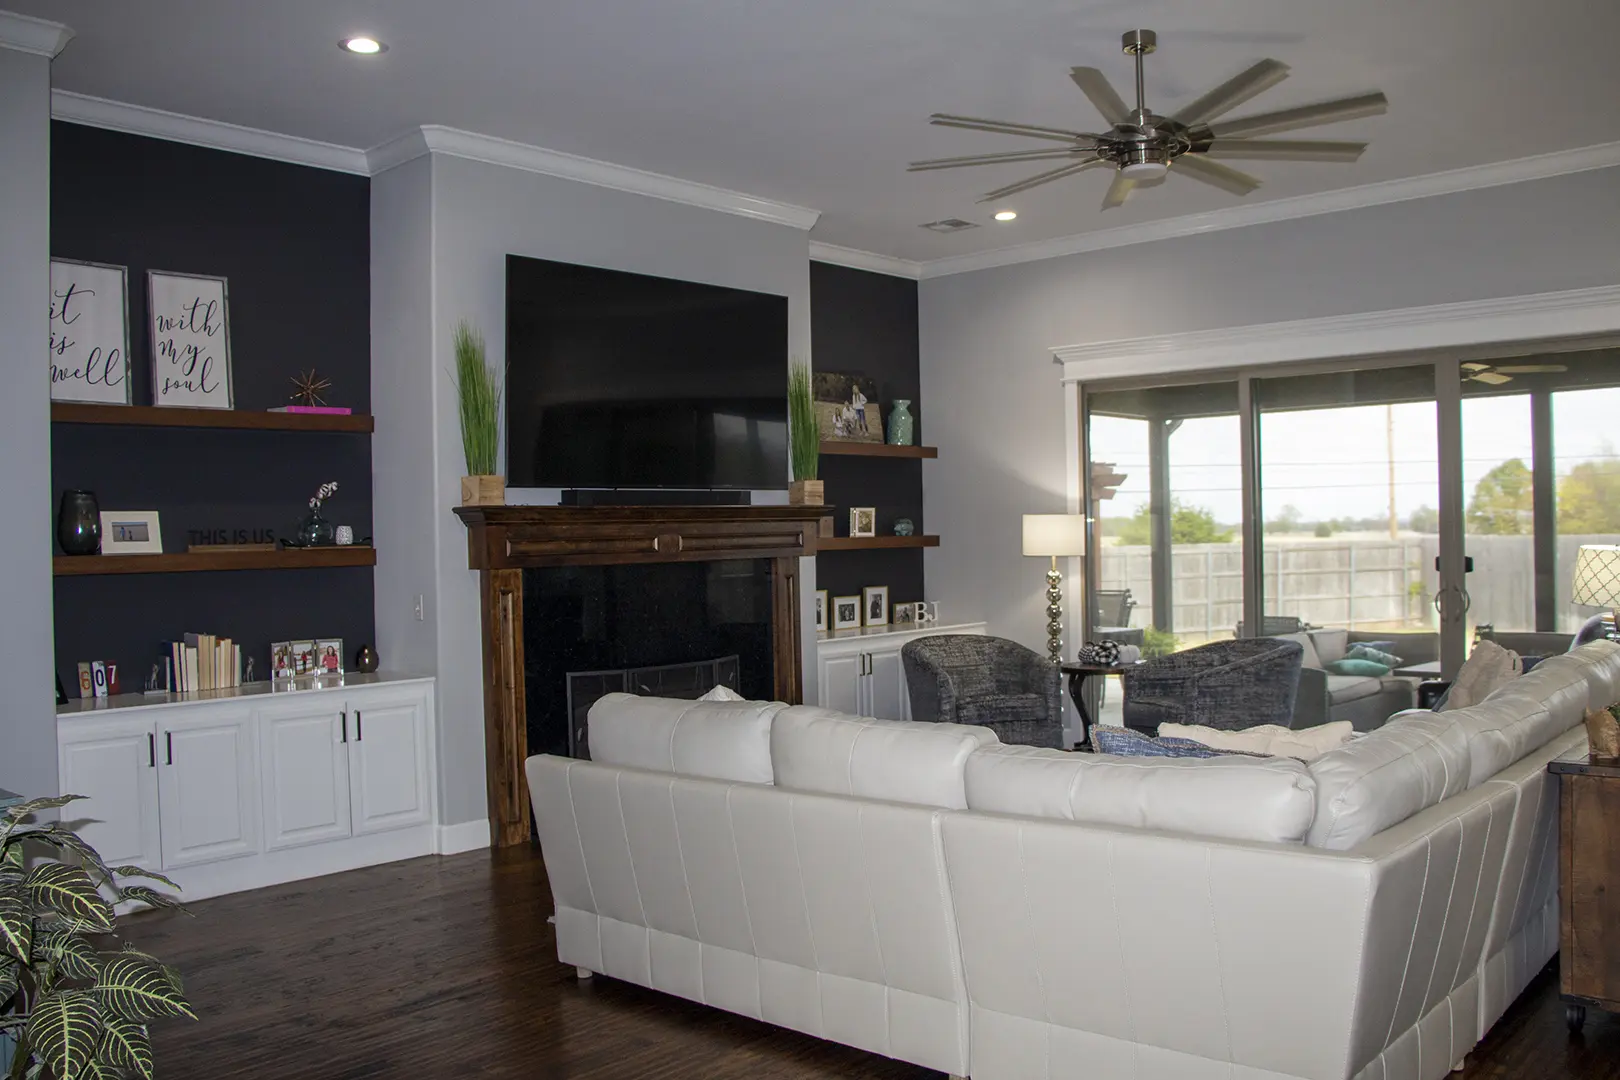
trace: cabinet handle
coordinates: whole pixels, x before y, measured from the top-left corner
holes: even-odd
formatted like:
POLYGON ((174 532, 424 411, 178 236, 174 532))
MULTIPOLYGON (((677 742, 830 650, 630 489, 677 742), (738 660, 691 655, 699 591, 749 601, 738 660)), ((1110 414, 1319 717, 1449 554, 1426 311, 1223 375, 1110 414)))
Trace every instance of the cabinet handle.
POLYGON ((348 740, 347 737, 347 724, 346 726, 347 714, 344 710, 340 715, 341 719, 341 728, 342 732, 341 741, 346 744, 348 740))
POLYGON ((173 762, 172 731, 165 731, 166 747, 166 764, 172 766, 173 762))
POLYGON ((149 731, 148 735, 149 751, 149 767, 155 768, 155 733, 149 731))
POLYGON ((362 715, 360 710, 356 710, 356 741, 363 741, 362 715))

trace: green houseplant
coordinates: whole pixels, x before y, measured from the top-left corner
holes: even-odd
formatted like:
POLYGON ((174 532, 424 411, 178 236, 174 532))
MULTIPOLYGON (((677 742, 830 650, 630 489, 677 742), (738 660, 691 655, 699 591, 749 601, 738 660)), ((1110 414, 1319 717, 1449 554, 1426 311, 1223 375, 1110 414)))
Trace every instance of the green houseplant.
POLYGON ((823 483, 818 478, 820 434, 812 396, 810 366, 796 359, 790 367, 788 397, 790 453, 792 476, 789 492, 789 502, 795 505, 824 505, 823 483))
POLYGON ((126 902, 155 907, 179 907, 173 896, 129 879, 148 879, 177 889, 166 877, 135 866, 107 867, 96 851, 65 823, 25 823, 37 812, 61 807, 83 796, 70 795, 27 801, 0 811, 0 1031, 13 1039, 8 1080, 104 1080, 153 1077, 154 1061, 147 1023, 155 1018, 183 1015, 195 1019, 176 970, 117 938, 113 903, 126 902))
POLYGON ((464 454, 467 471, 461 482, 462 505, 499 505, 504 503, 504 478, 496 474, 501 422, 501 380, 498 373, 487 364, 484 338, 467 320, 461 320, 455 327, 453 336, 456 388, 464 454))

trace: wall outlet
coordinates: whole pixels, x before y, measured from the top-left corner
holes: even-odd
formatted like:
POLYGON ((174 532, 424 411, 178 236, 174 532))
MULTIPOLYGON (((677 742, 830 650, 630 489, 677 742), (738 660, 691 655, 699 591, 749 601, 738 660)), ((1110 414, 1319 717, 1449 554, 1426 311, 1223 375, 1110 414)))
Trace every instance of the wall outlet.
POLYGON ((424 594, 418 594, 415 600, 414 613, 416 621, 420 622, 424 620, 424 594))

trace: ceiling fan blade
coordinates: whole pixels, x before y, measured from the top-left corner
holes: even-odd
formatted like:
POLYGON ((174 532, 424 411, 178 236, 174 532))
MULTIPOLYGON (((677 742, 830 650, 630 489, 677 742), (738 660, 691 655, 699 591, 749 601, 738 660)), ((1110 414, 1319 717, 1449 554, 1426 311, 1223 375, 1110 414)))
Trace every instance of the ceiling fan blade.
POLYGON ((1189 126, 1208 122, 1240 105, 1284 80, 1290 72, 1289 66, 1271 58, 1260 61, 1245 71, 1215 88, 1177 112, 1173 118, 1176 122, 1189 126))
POLYGON ((1102 137, 1095 134, 994 120, 935 113, 931 115, 930 122, 935 125, 1042 138, 1065 142, 1088 141, 1099 141, 1102 137))
POLYGON ((1068 151, 1058 148, 924 160, 911 163, 907 171, 923 171, 981 165, 1033 161, 1073 159, 1078 155, 1094 153, 1091 147, 1077 147, 1068 151))
POLYGON ((981 203, 994 201, 1080 172, 1097 165, 1104 164, 1103 159, 1093 158, 1082 162, 1064 166, 988 192, 977 201, 981 203))
POLYGON ((1106 210, 1119 207, 1125 203, 1137 186, 1136 181, 1120 172, 1116 172, 1101 204, 1101 209, 1106 210))
POLYGON ((1238 159, 1328 162, 1355 162, 1369 145, 1364 142, 1316 140, 1285 140, 1229 139, 1216 139, 1204 149, 1195 151, 1213 159, 1238 159))
POLYGON ((1482 362, 1463 362, 1458 366, 1471 372, 1478 371, 1489 370, 1493 365, 1482 362))
POLYGON ((1236 119, 1212 125, 1210 129, 1215 139, 1260 136, 1380 114, 1387 112, 1388 100, 1382 92, 1371 93, 1236 119))
POLYGON ((1479 372, 1467 377, 1471 380, 1494 386, 1506 384, 1512 381, 1512 377, 1488 370, 1479 372))
POLYGON ((1493 370, 1507 375, 1520 374, 1563 373, 1569 371, 1565 365, 1553 364, 1546 365, 1532 365, 1498 366, 1493 370))
POLYGON ((1088 67, 1073 67, 1071 71, 1071 79, 1088 98, 1107 122, 1112 125, 1124 124, 1130 119, 1131 111, 1103 73, 1099 69, 1088 67))
POLYGON ((1171 170, 1175 172, 1184 172, 1188 177, 1240 196, 1246 195, 1260 186, 1258 179, 1245 173, 1206 159, 1200 155, 1186 154, 1173 159, 1171 170))

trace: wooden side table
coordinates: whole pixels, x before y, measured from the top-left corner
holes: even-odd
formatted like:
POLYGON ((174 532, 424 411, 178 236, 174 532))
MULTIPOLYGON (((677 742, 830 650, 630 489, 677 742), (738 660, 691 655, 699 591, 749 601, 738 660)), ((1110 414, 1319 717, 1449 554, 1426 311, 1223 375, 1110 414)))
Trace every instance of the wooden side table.
POLYGON ((1559 853, 1561 994, 1566 1006, 1566 1021, 1571 1031, 1579 1031, 1584 1024, 1588 1006, 1620 1013, 1620 759, 1591 759, 1583 748, 1550 762, 1547 770, 1558 778, 1560 823, 1559 853))

